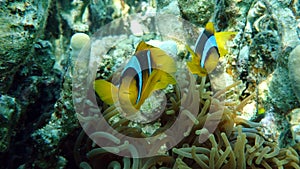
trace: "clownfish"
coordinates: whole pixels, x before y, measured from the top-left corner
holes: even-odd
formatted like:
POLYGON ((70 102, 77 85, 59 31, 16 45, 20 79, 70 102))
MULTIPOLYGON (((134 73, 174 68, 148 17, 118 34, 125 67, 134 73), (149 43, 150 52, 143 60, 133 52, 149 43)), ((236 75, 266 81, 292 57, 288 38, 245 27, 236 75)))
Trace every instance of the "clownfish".
POLYGON ((196 42, 194 52, 187 44, 186 47, 188 51, 191 55, 192 57, 191 61, 187 62, 187 65, 190 71, 194 74, 196 74, 200 76, 205 76, 213 71, 216 67, 218 63, 220 57, 226 55, 228 51, 225 48, 226 42, 231 39, 236 35, 236 32, 215 32, 215 30, 212 22, 208 22, 205 28, 199 36, 196 42))
POLYGON ((120 106, 126 113, 131 114, 137 112, 146 99, 150 96, 152 92, 162 89, 166 88, 170 84, 176 84, 176 79, 175 81, 174 75, 176 71, 176 64, 173 58, 165 53, 164 51, 156 47, 149 45, 143 41, 139 43, 134 54, 130 59, 122 71, 121 74, 118 85, 115 85, 107 81, 101 79, 99 80, 95 80, 94 85, 95 92, 96 92, 102 101, 109 105, 119 102, 120 106))

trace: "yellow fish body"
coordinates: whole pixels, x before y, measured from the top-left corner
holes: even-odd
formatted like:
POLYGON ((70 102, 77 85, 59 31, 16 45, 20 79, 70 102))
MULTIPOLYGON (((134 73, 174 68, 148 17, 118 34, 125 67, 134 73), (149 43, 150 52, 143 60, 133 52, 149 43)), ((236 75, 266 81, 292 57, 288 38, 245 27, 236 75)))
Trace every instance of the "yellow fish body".
POLYGON ((204 30, 199 36, 196 42, 194 51, 188 46, 186 46, 188 50, 192 57, 191 61, 186 63, 190 71, 194 74, 196 74, 200 76, 206 76, 207 74, 212 72, 216 67, 218 63, 220 57, 224 56, 228 51, 225 49, 226 41, 233 38, 236 34, 236 32, 215 32, 215 30, 212 22, 208 22, 204 30))
POLYGON ((143 41, 138 45, 135 53, 126 65, 121 74, 119 84, 120 85, 116 86, 111 83, 104 80, 95 80, 94 86, 95 90, 98 95, 105 103, 110 105, 119 102, 121 107, 126 113, 131 114, 137 112, 146 99, 150 96, 152 92, 158 90, 166 88, 170 84, 175 84, 176 80, 174 79, 173 75, 176 71, 176 66, 175 62, 172 57, 168 56, 164 51, 160 49, 147 44, 143 41))

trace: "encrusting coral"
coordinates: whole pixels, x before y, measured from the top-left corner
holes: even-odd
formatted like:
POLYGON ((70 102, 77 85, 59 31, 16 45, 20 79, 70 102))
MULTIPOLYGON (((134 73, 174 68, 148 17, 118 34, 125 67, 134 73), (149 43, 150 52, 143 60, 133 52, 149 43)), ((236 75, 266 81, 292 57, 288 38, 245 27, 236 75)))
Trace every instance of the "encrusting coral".
POLYGON ((288 65, 289 71, 289 76, 292 81, 292 83, 291 83, 293 87, 294 92, 300 103, 300 70, 299 68, 300 64, 300 47, 299 45, 290 53, 288 65))
POLYGON ((78 33, 74 34, 71 38, 70 43, 71 52, 70 53, 71 58, 73 61, 73 62, 77 59, 79 54, 80 54, 81 49, 85 47, 84 46, 88 44, 90 40, 90 38, 87 34, 83 33, 78 33))

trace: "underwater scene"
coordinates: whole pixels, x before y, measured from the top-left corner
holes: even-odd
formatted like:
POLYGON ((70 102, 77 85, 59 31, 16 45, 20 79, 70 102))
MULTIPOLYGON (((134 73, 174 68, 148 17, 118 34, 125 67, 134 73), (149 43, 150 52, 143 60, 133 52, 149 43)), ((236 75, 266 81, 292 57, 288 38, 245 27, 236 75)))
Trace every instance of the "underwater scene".
POLYGON ((0 169, 133 169, 291 169, 300 169, 300 1, 296 0, 47 0, 0 0, 0 169))

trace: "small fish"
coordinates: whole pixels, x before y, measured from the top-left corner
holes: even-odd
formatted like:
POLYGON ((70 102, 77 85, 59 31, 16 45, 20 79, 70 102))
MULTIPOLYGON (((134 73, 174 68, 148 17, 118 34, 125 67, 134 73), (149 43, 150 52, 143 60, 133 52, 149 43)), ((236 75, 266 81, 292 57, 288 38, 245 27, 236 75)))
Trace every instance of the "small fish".
POLYGON ((114 85, 111 83, 104 80, 95 80, 94 86, 96 92, 101 99, 101 100, 110 105, 115 103, 119 101, 121 108, 126 111, 126 113, 130 114, 138 111, 140 107, 144 102, 151 94, 154 91, 166 88, 170 84, 176 84, 176 80, 174 79, 173 75, 176 71, 176 65, 174 59, 168 55, 162 50, 147 44, 143 41, 138 45, 134 55, 129 61, 121 73, 119 85, 114 85))
POLYGON ((216 67, 218 63, 220 57, 224 56, 228 52, 225 48, 226 42, 231 39, 236 35, 236 32, 215 32, 215 30, 212 22, 208 22, 204 30, 199 36, 196 42, 194 52, 187 44, 186 46, 188 51, 192 56, 191 62, 187 62, 187 65, 190 71, 194 74, 196 74, 200 76, 205 76, 213 71, 216 67))

